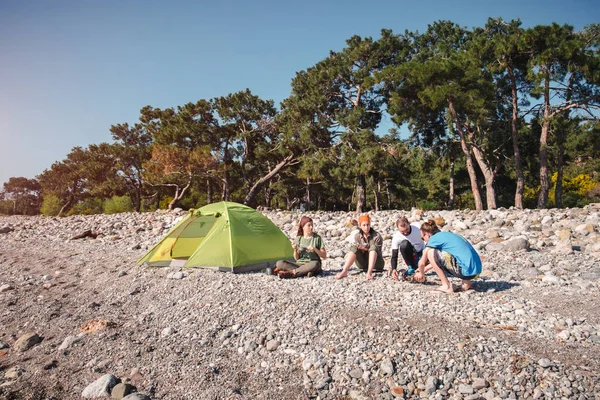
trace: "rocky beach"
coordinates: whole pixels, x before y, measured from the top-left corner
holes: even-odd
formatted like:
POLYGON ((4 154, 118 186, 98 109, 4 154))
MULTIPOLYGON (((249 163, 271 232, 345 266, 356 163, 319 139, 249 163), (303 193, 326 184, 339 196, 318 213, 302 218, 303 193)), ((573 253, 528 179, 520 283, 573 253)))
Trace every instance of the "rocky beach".
POLYGON ((434 290, 440 281, 432 273, 425 284, 395 281, 380 273, 370 282, 353 267, 348 278, 337 281, 352 228, 349 213, 262 211, 291 238, 301 214, 312 216, 316 232, 325 239, 328 256, 321 277, 283 280, 263 273, 233 274, 201 269, 147 268, 135 264, 186 211, 59 217, 0 216, 0 399, 79 399, 84 398, 169 399, 377 399, 414 398, 493 399, 600 398, 600 203, 581 208, 537 210, 504 209, 483 211, 371 211, 372 226, 384 236, 383 252, 388 266, 396 218, 403 215, 419 223, 433 217, 442 226, 469 239, 483 259, 483 272, 470 291, 446 295, 434 290))

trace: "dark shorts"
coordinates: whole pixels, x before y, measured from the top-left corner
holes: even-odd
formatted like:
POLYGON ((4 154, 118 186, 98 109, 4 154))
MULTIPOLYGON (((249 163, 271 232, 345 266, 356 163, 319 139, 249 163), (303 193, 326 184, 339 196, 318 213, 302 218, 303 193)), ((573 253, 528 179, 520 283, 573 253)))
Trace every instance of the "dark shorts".
POLYGON ((477 277, 477 275, 473 275, 467 276, 462 273, 462 269, 453 255, 447 252, 437 249, 432 249, 435 262, 438 266, 448 274, 461 279, 469 280, 473 279, 477 277))
MULTIPOLYGON (((358 250, 354 245, 350 251, 356 253, 356 258, 355 263, 357 267, 365 272, 369 271, 368 270, 369 255, 370 251, 366 251, 358 250)), ((381 254, 377 253, 377 257, 373 271, 382 272, 384 269, 385 262, 381 254)))

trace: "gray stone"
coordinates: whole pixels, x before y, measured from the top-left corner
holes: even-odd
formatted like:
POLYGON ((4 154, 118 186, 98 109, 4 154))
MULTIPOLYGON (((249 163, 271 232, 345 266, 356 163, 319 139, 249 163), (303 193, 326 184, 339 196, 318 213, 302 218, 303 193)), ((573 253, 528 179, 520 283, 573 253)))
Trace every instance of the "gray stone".
POLYGON ((386 358, 381 363, 380 367, 381 373, 385 376, 391 376, 395 373, 395 368, 393 363, 390 359, 386 358))
POLYGON ((474 392, 474 390, 472 386, 471 385, 463 384, 459 384, 458 388, 458 392, 462 394, 473 394, 474 392))
POLYGON ((77 336, 67 336, 57 350, 61 351, 69 349, 72 345, 82 340, 82 338, 86 335, 84 334, 80 334, 77 336))
POLYGON ((352 378, 359 379, 361 378, 363 374, 363 370, 359 368, 353 368, 349 373, 349 374, 352 378))
POLYGON ((0 349, 8 348, 10 347, 6 342, 0 341, 0 349))
POLYGON ((15 230, 13 228, 9 226, 4 226, 0 228, 0 234, 4 234, 9 233, 15 230))
POLYGON ((6 292, 10 290, 13 290, 13 287, 9 284, 5 284, 0 286, 0 293, 2 293, 6 292))
POLYGON ((561 284, 563 281, 563 279, 557 276, 553 275, 544 275, 542 279, 542 282, 553 284, 561 284))
POLYGON ((434 376, 429 376, 425 384, 425 391, 429 394, 431 394, 435 392, 437 388, 438 382, 438 378, 434 376))
POLYGON ((119 379, 113 375, 109 374, 105 374, 89 385, 84 389, 82 393, 82 397, 87 398, 106 397, 110 397, 112 388, 119 383, 119 379))
POLYGON ((165 337, 173 335, 175 333, 175 329, 171 327, 165 327, 161 332, 161 337, 165 337))
POLYGON ((528 250, 529 248, 529 242, 527 239, 523 238, 515 238, 510 240, 504 244, 504 249, 507 251, 513 251, 528 250))
POLYGON ((520 271, 519 270, 519 275, 524 279, 534 279, 538 278, 541 274, 541 272, 536 268, 526 268, 520 271))
POLYGON ((546 358, 540 358, 537 363, 543 368, 547 368, 551 366, 552 365, 550 360, 546 358))
POLYGON ((582 279, 590 281, 596 281, 600 280, 600 269, 596 269, 590 271, 582 272, 580 276, 582 279))
POLYGON ((29 349, 42 341, 42 338, 35 333, 27 333, 23 335, 16 341, 14 346, 16 350, 23 352, 29 349))
POLYGON ((16 366, 6 370, 6 372, 4 374, 4 378, 9 379, 16 379, 22 375, 22 370, 20 367, 16 366))
POLYGON ((488 251, 500 251, 504 249, 504 245, 503 243, 491 242, 485 246, 485 250, 488 251))
POLYGON ((274 339, 273 340, 269 340, 266 345, 267 352, 268 351, 274 351, 279 347, 280 343, 280 342, 274 339))
POLYGON ((132 393, 136 391, 136 387, 130 384, 126 383, 117 383, 119 384, 115 385, 111 391, 111 397, 115 399, 121 399, 132 393))
POLYGON ((488 383, 485 379, 481 378, 477 378, 476 380, 475 378, 472 384, 472 387, 476 390, 484 389, 484 388, 488 387, 488 383))

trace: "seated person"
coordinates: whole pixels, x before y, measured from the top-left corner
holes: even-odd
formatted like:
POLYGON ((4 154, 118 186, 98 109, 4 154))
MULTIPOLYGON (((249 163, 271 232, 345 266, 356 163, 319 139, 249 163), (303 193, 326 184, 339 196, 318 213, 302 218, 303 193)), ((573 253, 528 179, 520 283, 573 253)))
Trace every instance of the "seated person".
POLYGON ((420 226, 416 223, 410 224, 406 217, 402 217, 397 220, 396 224, 398 231, 394 233, 392 238, 391 275, 392 279, 398 280, 397 264, 399 251, 404 261, 407 266, 407 270, 403 275, 409 276, 415 273, 425 245, 421 237, 420 226))
POLYGON ((298 233, 292 244, 294 252, 295 263, 285 260, 281 260, 276 263, 276 267, 273 272, 283 279, 307 276, 316 276, 322 272, 321 260, 327 257, 323 239, 313 231, 314 228, 312 219, 304 215, 300 220, 298 233))
POLYGON ((357 267, 366 273, 366 280, 373 280, 373 271, 383 272, 384 262, 382 254, 382 246, 383 240, 380 234, 373 229, 370 224, 370 218, 367 214, 363 214, 358 220, 360 231, 355 234, 354 243, 346 257, 345 263, 341 272, 336 275, 335 279, 340 279, 346 277, 351 266, 356 263, 357 267))
POLYGON ((464 238, 457 234, 449 232, 441 232, 433 220, 423 223, 420 229, 422 237, 426 244, 426 248, 421 259, 418 264, 418 270, 414 276, 414 280, 421 283, 425 278, 424 274, 425 268, 429 263, 443 284, 437 290, 447 293, 453 293, 454 289, 447 277, 447 274, 462 279, 462 289, 466 291, 471 287, 471 281, 477 277, 481 272, 482 268, 482 263, 478 254, 471 244, 464 238))

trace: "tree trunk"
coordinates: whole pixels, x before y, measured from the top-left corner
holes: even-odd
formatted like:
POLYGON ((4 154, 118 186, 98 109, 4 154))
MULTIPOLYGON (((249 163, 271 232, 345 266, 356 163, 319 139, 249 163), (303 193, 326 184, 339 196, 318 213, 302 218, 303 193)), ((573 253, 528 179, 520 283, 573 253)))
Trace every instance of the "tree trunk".
POLYGON ((136 189, 133 193, 133 200, 135 211, 139 213, 141 211, 142 195, 142 186, 137 184, 136 189))
POLYGON ((496 171, 491 168, 483 153, 476 144, 474 139, 474 133, 472 129, 468 129, 468 136, 471 143, 471 148, 473 152, 475 158, 484 176, 486 184, 486 195, 487 209, 496 209, 496 198, 494 184, 496 173, 496 171))
POLYGON ((64 215, 65 212, 71 204, 73 200, 73 197, 69 197, 69 198, 67 201, 61 208, 57 215, 58 216, 64 215))
POLYGON ((206 182, 207 204, 211 204, 213 202, 212 197, 212 189, 210 179, 207 178, 206 182))
POLYGON ((468 147, 462 125, 459 120, 452 101, 449 98, 448 101, 449 109, 451 113, 454 120, 455 126, 460 138, 461 148, 465 156, 467 169, 469 175, 471 187, 474 199, 475 205, 476 210, 479 211, 483 210, 483 206, 478 186, 477 178, 470 151, 468 147))
POLYGON ((366 203, 365 180, 364 174, 358 174, 356 182, 356 197, 357 195, 356 204, 356 213, 360 213, 364 212, 366 203))
POLYGON ((549 77, 547 73, 544 84, 544 113, 540 138, 540 156, 539 154, 540 162, 540 192, 539 194, 537 208, 540 209, 546 208, 547 204, 549 188, 548 169, 548 135, 550 127, 550 109, 549 86, 549 77))
POLYGON ((373 190, 374 197, 375 203, 375 211, 379 211, 379 203, 378 194, 376 190, 373 190))
POLYGON ((222 189, 222 194, 221 196, 223 201, 229 201, 230 196, 229 173, 230 162, 229 157, 230 159, 229 144, 229 140, 227 140, 224 146, 224 156, 223 154, 224 172, 222 182, 223 182, 222 189))
POLYGON ((563 172, 564 156, 564 144, 560 143, 558 147, 557 164, 557 176, 555 188, 555 207, 559 208, 563 208, 562 191, 563 172))
POLYGON ((511 79, 512 105, 511 131, 513 146, 515 171, 517 177, 515 197, 515 207, 519 209, 523 208, 524 177, 519 146, 518 129, 518 95, 516 79, 512 66, 507 69, 511 79))
POLYGON ((191 185, 193 176, 190 174, 188 177, 188 181, 186 185, 183 189, 179 190, 179 185, 175 184, 163 184, 163 186, 166 186, 175 187, 175 192, 174 197, 171 201, 168 206, 168 210, 170 211, 174 209, 177 202, 182 199, 184 195, 187 190, 191 185))
POLYGON ((310 178, 307 177, 306 180, 306 192, 305 196, 306 206, 306 211, 310 211, 311 207, 310 208, 311 202, 310 178))
POLYGON ((291 164, 293 157, 292 153, 280 162, 268 173, 255 182, 248 192, 244 200, 244 205, 252 206, 254 204, 256 195, 259 189, 264 183, 269 181, 272 177, 278 174, 282 169, 291 164))
POLYGON ((449 185, 449 192, 448 207, 447 205, 448 210, 452 210, 453 209, 455 196, 454 177, 455 163, 453 159, 450 164, 449 185))
POLYGON ((389 181, 387 178, 385 181, 385 185, 387 201, 387 209, 390 210, 391 208, 391 197, 389 189, 389 181))
MULTIPOLYGON (((555 188, 555 206, 558 208, 563 208, 563 203, 562 195, 563 187, 562 188, 565 147, 564 149, 568 133, 566 130, 567 128, 563 124, 556 134, 556 137, 558 150, 557 159, 557 178, 555 188)), ((575 78, 575 74, 571 74, 567 88, 566 101, 567 105, 571 102, 575 78)), ((566 109, 563 114, 564 121, 569 121, 570 110, 566 109)))

